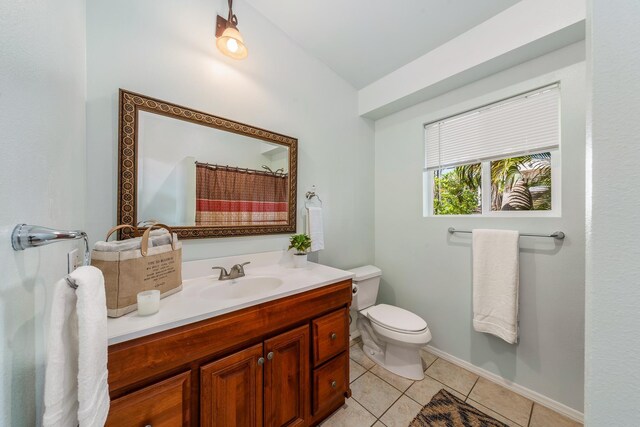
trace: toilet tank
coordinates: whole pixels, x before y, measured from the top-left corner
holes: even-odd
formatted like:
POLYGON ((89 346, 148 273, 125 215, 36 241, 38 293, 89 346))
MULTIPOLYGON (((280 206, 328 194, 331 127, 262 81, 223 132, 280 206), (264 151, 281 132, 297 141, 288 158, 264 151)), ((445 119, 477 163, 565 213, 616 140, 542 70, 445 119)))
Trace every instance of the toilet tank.
POLYGON ((368 265, 348 270, 354 273, 355 277, 353 279, 354 291, 357 289, 354 293, 351 308, 359 311, 371 306, 375 305, 379 288, 381 273, 380 269, 372 265, 368 265))

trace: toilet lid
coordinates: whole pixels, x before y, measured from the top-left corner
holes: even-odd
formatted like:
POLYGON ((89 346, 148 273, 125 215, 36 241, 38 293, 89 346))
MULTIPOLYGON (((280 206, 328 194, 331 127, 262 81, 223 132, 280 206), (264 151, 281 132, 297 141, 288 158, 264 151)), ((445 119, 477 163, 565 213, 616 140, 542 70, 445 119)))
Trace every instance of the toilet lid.
POLYGON ((373 321, 384 327, 397 331, 418 332, 427 328, 427 323, 419 316, 407 310, 398 307, 385 304, 379 304, 368 309, 367 316, 373 321))

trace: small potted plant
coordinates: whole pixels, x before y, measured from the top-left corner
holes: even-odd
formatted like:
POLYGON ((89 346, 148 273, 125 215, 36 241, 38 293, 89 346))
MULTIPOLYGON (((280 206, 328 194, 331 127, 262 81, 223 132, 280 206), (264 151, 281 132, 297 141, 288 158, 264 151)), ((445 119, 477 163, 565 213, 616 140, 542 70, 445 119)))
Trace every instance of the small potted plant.
POLYGON ((290 237, 290 242, 289 249, 295 249, 296 251, 293 258, 294 260, 294 266, 297 268, 301 268, 305 266, 307 261, 307 253, 311 246, 311 238, 306 234, 295 234, 290 237))

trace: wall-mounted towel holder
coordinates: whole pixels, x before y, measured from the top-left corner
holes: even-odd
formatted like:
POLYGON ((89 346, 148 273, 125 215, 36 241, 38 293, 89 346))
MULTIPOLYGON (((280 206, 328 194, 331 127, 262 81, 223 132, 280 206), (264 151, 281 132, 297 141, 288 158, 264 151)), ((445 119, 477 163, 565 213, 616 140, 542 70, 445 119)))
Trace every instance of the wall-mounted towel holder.
POLYGON ((307 191, 305 195, 306 200, 305 205, 305 207, 310 207, 312 202, 312 199, 316 198, 319 202, 321 208, 323 203, 319 196, 317 195, 316 191, 316 187, 314 184, 311 189, 311 190, 307 191))
MULTIPOLYGON (((88 237, 84 231, 76 230, 58 230, 40 226, 23 224, 17 224, 11 235, 11 240, 12 246, 15 251, 19 251, 31 248, 42 246, 61 241, 83 239, 85 244, 84 265, 90 265, 90 257, 88 237)), ((70 287, 77 289, 75 282, 67 275, 65 279, 70 287)))
MULTIPOLYGON (((563 240, 565 237, 565 233, 561 231, 555 231, 554 233, 548 234, 523 233, 520 233, 520 236, 531 237, 542 237, 553 238, 559 240, 563 240)), ((472 230, 458 230, 453 227, 449 227, 447 231, 451 234, 456 233, 472 233, 472 230)))

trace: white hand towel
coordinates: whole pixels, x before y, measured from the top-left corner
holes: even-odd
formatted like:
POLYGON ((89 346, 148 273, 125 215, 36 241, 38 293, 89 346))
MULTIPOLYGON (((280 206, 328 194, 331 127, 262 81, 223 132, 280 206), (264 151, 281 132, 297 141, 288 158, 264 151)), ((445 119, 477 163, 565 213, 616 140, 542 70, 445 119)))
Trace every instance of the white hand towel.
POLYGON ((72 289, 63 278, 55 284, 48 340, 44 401, 45 409, 43 420, 43 427, 63 427, 76 426, 85 427, 104 426, 109 409, 107 358, 107 319, 104 280, 102 273, 97 268, 88 266, 79 268, 70 275, 78 286, 77 290, 72 289))
POLYGON ((518 339, 518 304, 519 282, 519 235, 518 231, 500 230, 486 230, 478 229, 473 231, 473 326, 476 331, 493 334, 512 344, 516 343, 518 339))
POLYGON ((96 251, 107 252, 119 252, 131 250, 140 249, 141 245, 141 237, 134 238, 117 241, 99 241, 95 243, 94 248, 96 251))
POLYGON ((307 207, 307 233, 311 239, 311 246, 310 250, 312 252, 324 249, 324 238, 323 227, 322 208, 318 207, 307 207))
MULTIPOLYGON (((132 238, 118 241, 99 241, 95 243, 94 248, 96 251, 107 252, 119 252, 140 249, 141 245, 141 237, 132 238)), ((150 242, 149 247, 155 247, 170 244, 172 240, 172 237, 166 229, 159 230, 152 230, 150 234, 150 242)), ((177 239, 177 234, 173 233, 173 239, 177 239)))

